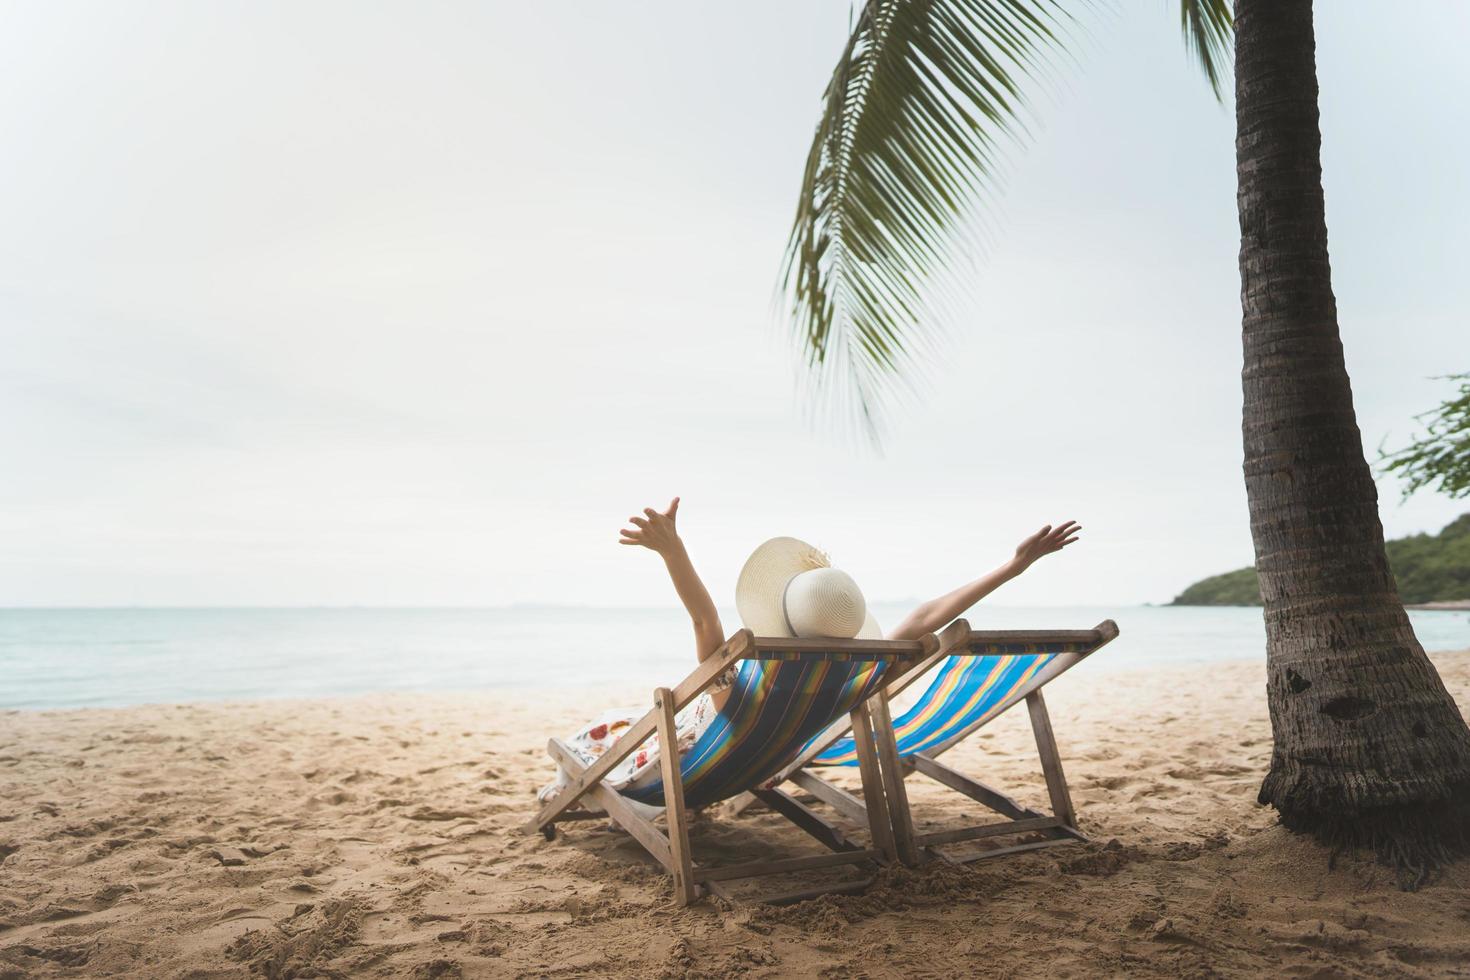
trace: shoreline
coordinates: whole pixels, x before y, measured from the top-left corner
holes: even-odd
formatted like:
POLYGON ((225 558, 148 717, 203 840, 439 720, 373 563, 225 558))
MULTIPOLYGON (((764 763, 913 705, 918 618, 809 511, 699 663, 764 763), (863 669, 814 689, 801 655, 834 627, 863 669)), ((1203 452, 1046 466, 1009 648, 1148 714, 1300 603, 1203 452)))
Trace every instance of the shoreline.
MULTIPOLYGON (((35 707, 21 706, 0 706, 0 718, 98 713, 120 713, 134 710, 205 709, 268 709, 273 706, 292 705, 303 708, 343 707, 385 699, 439 699, 463 703, 522 699, 593 704, 604 706, 637 706, 651 701, 651 688, 626 683, 617 687, 591 683, 574 685, 516 684, 490 688, 453 688, 393 689, 335 694, 285 694, 271 697, 231 698, 35 707)), ((1087 671, 1085 664, 1073 669, 1087 672, 1077 675, 1100 682, 1126 684, 1131 680, 1163 673, 1206 671, 1213 669, 1247 669, 1253 666, 1265 667, 1265 652, 1255 656, 1241 656, 1224 659, 1189 659, 1186 654, 1177 661, 1111 666, 1099 672, 1087 671)), ((1430 659, 1470 657, 1470 648, 1427 651, 1430 659)), ((600 708, 592 710, 587 717, 597 714, 600 708)))
MULTIPOLYGON (((1280 974, 1438 976, 1460 969, 1470 956, 1462 909, 1470 904, 1470 862, 1453 866, 1418 893, 1399 892, 1391 873, 1361 855, 1341 855, 1331 868, 1327 849, 1285 831, 1253 800, 1271 753, 1263 658, 1105 674, 1070 673, 1047 688, 1047 701, 1081 828, 1095 842, 956 867, 882 871, 867 892, 779 908, 703 901, 678 910, 665 878, 625 836, 597 820, 564 826, 553 842, 520 831, 550 770, 544 743, 592 716, 612 698, 600 689, 369 695, 343 698, 8 712, 0 716, 0 975, 75 977, 115 974, 179 977, 334 974, 408 978, 470 976, 733 976, 970 974, 1167 976, 1280 974)), ((1047 798, 1025 712, 1010 711, 946 757, 946 762, 1036 806, 1047 798)), ((760 808, 733 819, 717 807, 694 822, 695 858, 711 864, 812 852, 808 837, 760 808)), ((925 779, 908 784, 921 831, 976 813, 974 804, 925 779)), ((1463 710, 1470 705, 1470 660, 1465 651, 1430 655, 1463 710)))
MULTIPOLYGON (((217 622, 157 612, 77 622, 65 615, 46 614, 54 618, 0 620, 0 711, 114 708, 143 703, 213 703, 289 697, 294 700, 367 694, 387 690, 448 691, 535 691, 559 685, 630 687, 641 704, 654 684, 683 677, 693 662, 686 619, 678 609, 629 619, 637 628, 616 629, 592 615, 559 624, 546 617, 514 622, 498 616, 439 616, 375 610, 363 613, 221 614, 217 622), (556 654, 524 657, 527 643, 556 654)), ((1139 607, 1111 613, 1065 606, 1046 610, 986 607, 971 623, 985 629, 1085 628, 1104 618, 1116 618, 1123 634, 1084 670, 1101 674, 1179 663, 1221 662, 1259 656, 1266 643, 1260 609, 1139 607)), ((1463 612, 1413 611, 1407 613, 1426 649, 1470 647, 1470 623, 1463 612)))
MULTIPOLYGON (((1470 611, 1470 598, 1460 600, 1442 600, 1423 603, 1405 603, 1403 607, 1407 610, 1424 611, 1470 611)), ((1207 603, 1192 603, 1171 602, 1161 604, 1158 608, 1225 608, 1258 609, 1264 608, 1261 604, 1207 603)))
MULTIPOLYGON (((580 685, 509 685, 495 688, 455 689, 386 690, 325 695, 316 694, 236 699, 232 698, 145 702, 111 705, 84 705, 53 707, 0 707, 0 716, 83 715, 90 713, 117 713, 135 710, 206 709, 266 709, 283 704, 306 708, 346 707, 356 703, 368 703, 385 699, 433 699, 465 704, 510 699, 537 699, 554 704, 562 702, 600 705, 604 707, 643 704, 652 700, 652 688, 629 684, 611 688, 606 685, 589 683, 580 685)), ((1111 682, 1126 683, 1130 678, 1178 671, 1189 672, 1213 667, 1239 668, 1265 662, 1263 653, 1260 659, 1242 656, 1225 659, 1186 660, 1112 668, 1097 676, 1111 682)), ((1468 649, 1436 652, 1430 656, 1470 655, 1468 649)), ((1083 663, 1073 670, 1084 670, 1087 665, 1083 663)), ((598 713, 600 708, 589 712, 588 717, 598 713)))

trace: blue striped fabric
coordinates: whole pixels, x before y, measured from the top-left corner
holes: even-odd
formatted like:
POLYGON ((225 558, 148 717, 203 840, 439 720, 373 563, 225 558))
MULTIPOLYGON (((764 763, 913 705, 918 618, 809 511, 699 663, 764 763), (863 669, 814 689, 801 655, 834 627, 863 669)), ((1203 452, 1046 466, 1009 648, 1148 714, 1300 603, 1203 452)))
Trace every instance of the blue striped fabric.
MULTIPOLYGON (((906 756, 938 744, 960 733, 982 719, 1008 707, 1023 688, 1057 654, 1047 652, 973 656, 954 656, 945 659, 937 669, 934 680, 915 705, 893 721, 899 754, 906 756)), ((845 736, 815 758, 809 764, 825 766, 856 766, 858 762, 852 739, 845 736)))
MULTIPOLYGON (((686 806, 700 807, 724 800, 760 785, 795 758, 799 750, 833 722, 876 692, 889 665, 888 661, 823 659, 742 661, 728 702, 693 747, 682 756, 681 770, 686 806)), ((622 791, 630 799, 656 806, 664 805, 662 779, 622 791)))

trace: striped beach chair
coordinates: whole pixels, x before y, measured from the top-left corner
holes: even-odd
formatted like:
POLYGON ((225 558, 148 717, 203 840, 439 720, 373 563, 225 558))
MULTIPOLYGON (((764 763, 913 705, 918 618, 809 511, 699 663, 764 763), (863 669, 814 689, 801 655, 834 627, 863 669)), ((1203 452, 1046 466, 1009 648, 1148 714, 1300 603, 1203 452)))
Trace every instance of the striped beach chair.
MULTIPOLYGON (((1041 688, 1119 635, 1111 619, 1090 630, 1030 631, 976 631, 959 619, 940 634, 938 650, 916 667, 893 678, 868 703, 877 734, 895 743, 897 764, 884 780, 896 852, 905 863, 915 864, 926 858, 957 859, 936 848, 966 841, 1024 835, 1033 839, 969 855, 969 861, 1087 839, 1079 832, 1041 688), (1024 699, 1027 705, 1052 811, 1048 814, 1023 806, 1002 792, 940 763, 939 756, 1024 699), (924 833, 916 833, 904 783, 915 772, 931 778, 1009 819, 924 833), (889 702, 923 677, 932 674, 932 681, 914 704, 895 719, 890 716, 889 702)), ((841 722, 811 741, 769 784, 774 787, 788 781, 861 824, 869 818, 865 802, 816 774, 815 768, 854 766, 858 741, 841 722)), ((760 798, 752 793, 736 800, 737 811, 760 798)))
MULTIPOLYGON (((551 739, 547 751, 568 776, 567 785, 523 828, 554 840, 557 823, 603 816, 572 807, 585 797, 598 806, 672 874, 677 901, 684 905, 708 891, 734 901, 723 882, 832 867, 900 860, 883 789, 884 770, 896 771, 897 757, 892 737, 876 733, 866 703, 887 684, 933 656, 940 644, 933 634, 916 641, 759 638, 742 629, 677 686, 655 690, 653 707, 592 765, 584 765, 561 740, 551 739), (696 866, 691 857, 687 812, 748 792, 825 845, 828 853, 718 867, 696 866), (763 785, 790 764, 811 741, 840 719, 850 733, 851 755, 866 791, 861 824, 869 830, 871 847, 856 843, 831 822, 778 787, 763 785), (657 731, 661 746, 677 745, 674 716, 734 664, 737 677, 725 707, 692 748, 682 754, 661 751, 660 779, 617 792, 601 780, 657 731), (653 822, 659 812, 665 816, 666 832, 653 822)), ((786 904, 829 892, 862 890, 872 878, 858 878, 764 896, 761 901, 786 904)))

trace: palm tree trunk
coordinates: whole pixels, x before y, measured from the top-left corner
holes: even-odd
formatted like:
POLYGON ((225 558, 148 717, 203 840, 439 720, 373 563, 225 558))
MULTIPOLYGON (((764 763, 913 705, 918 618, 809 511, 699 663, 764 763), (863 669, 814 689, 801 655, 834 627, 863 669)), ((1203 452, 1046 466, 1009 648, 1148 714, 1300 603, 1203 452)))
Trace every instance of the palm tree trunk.
POLYGON ((1374 484, 1363 450, 1344 360, 1330 275, 1321 174, 1312 0, 1236 0, 1237 167, 1243 319, 1244 472, 1268 638, 1268 696, 1274 740, 1271 768, 1260 790, 1259 801, 1276 807, 1287 826, 1316 833, 1337 844, 1372 846, 1400 869, 1405 887, 1415 887, 1428 870, 1465 846, 1470 825, 1470 731, 1414 636, 1387 564, 1374 484))

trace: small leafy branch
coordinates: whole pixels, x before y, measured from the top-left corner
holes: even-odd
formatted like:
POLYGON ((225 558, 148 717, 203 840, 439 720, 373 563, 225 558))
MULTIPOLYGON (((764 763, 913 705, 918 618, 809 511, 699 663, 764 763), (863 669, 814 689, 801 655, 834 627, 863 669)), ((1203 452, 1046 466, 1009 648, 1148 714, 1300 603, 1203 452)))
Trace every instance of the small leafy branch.
POLYGON ((1459 382, 1459 394, 1430 411, 1415 417, 1427 429, 1422 436, 1404 448, 1391 452, 1379 451, 1382 472, 1395 474, 1405 482, 1404 499, 1423 488, 1430 487, 1438 480, 1439 491, 1452 498, 1470 497, 1470 373, 1446 376, 1444 380, 1459 382))

